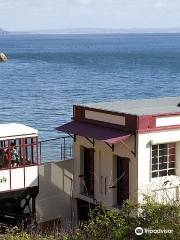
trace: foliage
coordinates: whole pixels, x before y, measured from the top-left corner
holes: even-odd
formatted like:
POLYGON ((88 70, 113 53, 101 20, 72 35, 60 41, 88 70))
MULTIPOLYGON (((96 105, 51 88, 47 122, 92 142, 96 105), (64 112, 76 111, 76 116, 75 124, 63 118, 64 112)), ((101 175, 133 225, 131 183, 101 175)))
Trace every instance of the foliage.
POLYGON ((132 240, 141 239, 145 240, 152 239, 161 240, 180 239, 180 204, 177 202, 166 204, 167 205, 154 202, 151 198, 147 198, 145 203, 141 205, 135 204, 129 201, 125 202, 121 209, 114 209, 108 210, 105 208, 97 208, 91 211, 90 212, 90 218, 88 222, 78 229, 73 233, 66 234, 61 232, 49 235, 37 234, 29 233, 31 234, 23 233, 11 233, 6 235, 4 239, 7 240, 37 240, 35 239, 44 240, 132 240), (157 234, 153 233, 143 233, 140 237, 135 234, 135 227, 141 227, 144 229, 156 230, 160 229, 173 230, 173 233, 161 233, 157 234))
POLYGON ((95 209, 95 211, 91 212, 89 221, 82 229, 77 231, 75 235, 70 239, 74 240, 93 240, 97 239, 102 240, 119 240, 142 239, 158 239, 162 240, 167 239, 180 239, 180 207, 179 203, 171 203, 166 205, 154 202, 152 199, 147 199, 145 203, 140 206, 132 203, 128 201, 124 205, 120 210, 115 209, 111 210, 103 210, 95 209), (156 230, 173 230, 173 233, 158 233, 160 234, 154 233, 145 233, 138 237, 135 233, 135 227, 142 227, 143 229, 156 230))

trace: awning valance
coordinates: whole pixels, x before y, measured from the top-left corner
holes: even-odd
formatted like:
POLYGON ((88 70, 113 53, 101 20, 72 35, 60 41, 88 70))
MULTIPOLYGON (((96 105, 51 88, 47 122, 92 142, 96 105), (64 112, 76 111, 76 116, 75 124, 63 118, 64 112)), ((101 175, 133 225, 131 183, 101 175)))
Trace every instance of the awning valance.
POLYGON ((56 130, 64 132, 70 134, 72 134, 85 137, 88 138, 92 138, 94 139, 103 141, 110 144, 115 144, 122 141, 122 140, 126 140, 128 138, 132 135, 131 133, 127 132, 121 130, 108 127, 106 127, 85 122, 73 121, 71 122, 70 122, 61 126, 57 127, 56 130))

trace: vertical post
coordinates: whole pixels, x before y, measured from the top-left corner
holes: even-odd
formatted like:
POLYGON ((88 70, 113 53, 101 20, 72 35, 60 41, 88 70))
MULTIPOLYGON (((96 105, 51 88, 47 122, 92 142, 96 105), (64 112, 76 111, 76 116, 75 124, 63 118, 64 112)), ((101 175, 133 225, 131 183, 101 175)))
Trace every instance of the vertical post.
POLYGON ((69 145, 69 158, 71 158, 72 154, 71 142, 69 145))
POLYGON ((61 149, 60 151, 61 153, 61 160, 63 160, 63 158, 62 154, 63 156, 62 151, 63 151, 62 144, 60 145, 61 149))
POLYGON ((40 150, 39 148, 40 154, 40 159, 41 157, 42 152, 40 151, 42 151, 41 147, 42 149, 41 142, 39 142, 39 146, 40 150))
POLYGON ((11 169, 11 154, 10 151, 11 153, 10 140, 8 140, 8 141, 8 168, 11 169))
MULTIPOLYGON (((38 137, 36 137, 36 164, 38 164, 39 165, 40 164, 40 159, 41 159, 41 150, 39 154, 39 144, 40 144, 40 146, 41 146, 41 142, 40 143, 38 142, 38 137), (39 155, 40 154, 40 155, 39 155)), ((33 146, 34 147, 34 146, 33 146)), ((41 147, 40 147, 41 148, 41 147)))
POLYGON ((179 201, 180 199, 180 187, 178 186, 176 186, 176 200, 179 201))
POLYGON ((65 146, 66 142, 65 141, 65 137, 63 137, 63 141, 64 149, 64 154, 63 152, 64 156, 64 160, 65 160, 65 156, 66 152, 65 146))
POLYGON ((32 197, 32 218, 35 219, 36 213, 36 197, 34 194, 32 197))
POLYGON ((105 195, 107 195, 107 177, 105 177, 104 181, 105 179, 105 195))
POLYGON ((34 164, 34 154, 33 150, 34 146, 34 138, 31 138, 31 164, 34 164))

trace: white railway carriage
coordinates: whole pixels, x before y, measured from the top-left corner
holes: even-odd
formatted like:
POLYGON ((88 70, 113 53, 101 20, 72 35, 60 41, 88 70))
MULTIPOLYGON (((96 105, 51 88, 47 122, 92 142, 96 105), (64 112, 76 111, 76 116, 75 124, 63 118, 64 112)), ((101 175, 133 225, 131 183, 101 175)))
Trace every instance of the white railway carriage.
POLYGON ((35 216, 35 200, 37 195, 39 191, 38 174, 38 168, 40 161, 39 149, 38 144, 38 132, 37 130, 22 124, 12 123, 7 124, 0 124, 0 218, 6 215, 13 216, 16 218, 22 218, 26 215, 35 216))

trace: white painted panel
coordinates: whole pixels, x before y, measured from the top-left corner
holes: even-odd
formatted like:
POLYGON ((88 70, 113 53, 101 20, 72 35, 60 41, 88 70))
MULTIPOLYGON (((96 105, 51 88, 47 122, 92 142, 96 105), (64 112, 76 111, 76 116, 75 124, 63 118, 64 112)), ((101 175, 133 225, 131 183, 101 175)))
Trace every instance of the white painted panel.
POLYGON ((95 120, 99 121, 106 122, 114 124, 123 125, 124 127, 125 123, 125 117, 123 116, 119 116, 105 113, 97 112, 93 111, 85 110, 85 118, 88 119, 95 120))
POLYGON ((13 136, 26 135, 36 135, 38 134, 38 130, 35 129, 30 127, 23 124, 15 123, 10 123, 6 124, 0 124, 0 138, 13 136))
POLYGON ((145 133, 143 137, 143 133, 141 136, 145 139, 143 140, 148 139, 151 141, 149 143, 152 145, 156 144, 165 143, 177 142, 180 141, 180 130, 171 130, 167 131, 164 131, 154 132, 146 134, 145 133))
POLYGON ((0 173, 0 192, 6 191, 10 190, 10 174, 9 170, 1 170, 0 173))
POLYGON ((24 169, 22 168, 15 168, 17 169, 12 169, 11 172, 11 188, 12 190, 24 188, 24 169))
POLYGON ((156 127, 169 126, 176 125, 180 125, 180 116, 173 116, 169 117, 170 116, 166 117, 162 117, 156 118, 156 127))
POLYGON ((38 185, 38 166, 32 166, 30 167, 26 167, 25 170, 25 187, 39 186, 38 185))

